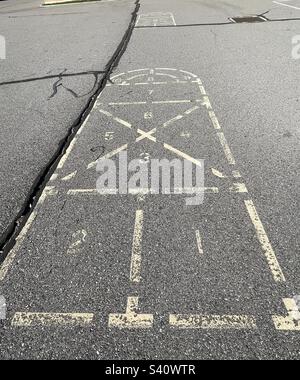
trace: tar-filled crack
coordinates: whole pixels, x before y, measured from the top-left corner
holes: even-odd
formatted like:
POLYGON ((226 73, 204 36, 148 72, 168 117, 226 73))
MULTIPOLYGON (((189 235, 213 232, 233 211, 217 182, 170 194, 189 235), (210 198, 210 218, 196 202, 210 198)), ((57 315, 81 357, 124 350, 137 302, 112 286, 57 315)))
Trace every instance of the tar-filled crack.
MULTIPOLYGON (((43 169, 33 185, 18 215, 1 237, 0 242, 0 263, 4 261, 5 258, 16 242, 18 236, 36 205, 44 189, 50 178, 55 171, 60 160, 65 153, 79 129, 92 109, 98 97, 105 87, 110 78, 111 75, 118 65, 122 56, 125 52, 130 41, 135 25, 140 5, 140 0, 135 0, 135 8, 131 16, 131 20, 127 29, 118 47, 106 66, 103 77, 97 88, 94 92, 86 106, 69 131, 67 135, 60 143, 56 152, 46 167, 43 169)), ((61 74, 65 76, 76 75, 74 74, 61 74)), ((36 78, 32 80, 42 80, 42 78, 36 78)), ((8 82, 4 84, 12 84, 12 82, 8 82)), ((23 82, 30 81, 29 79, 23 82)), ((60 76, 56 75, 55 78, 60 76)))

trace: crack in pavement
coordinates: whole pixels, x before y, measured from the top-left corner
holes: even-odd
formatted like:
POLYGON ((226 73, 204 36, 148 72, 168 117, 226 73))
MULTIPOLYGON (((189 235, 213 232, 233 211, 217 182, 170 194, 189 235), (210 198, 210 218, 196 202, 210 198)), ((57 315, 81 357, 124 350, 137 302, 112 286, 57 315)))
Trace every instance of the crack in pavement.
POLYGON ((0 86, 10 85, 26 83, 30 82, 41 81, 51 79, 81 76, 90 75, 94 75, 94 76, 107 73, 105 72, 107 71, 89 71, 74 73, 65 73, 68 69, 64 69, 62 73, 38 77, 28 78, 10 81, 2 82, 0 82, 0 86))
MULTIPOLYGON (((131 20, 127 29, 121 41, 112 57, 107 64, 105 69, 103 78, 90 98, 87 104, 73 125, 69 130, 66 136, 61 142, 56 152, 45 168, 43 169, 33 185, 18 215, 2 235, 0 239, 0 263, 4 261, 5 258, 16 242, 17 237, 23 228, 35 207, 43 191, 51 176, 54 172, 60 160, 72 142, 78 131, 92 110, 98 97, 106 86, 112 73, 118 66, 119 62, 126 50, 131 38, 135 26, 140 5, 140 0, 134 0, 135 7, 131 15, 131 20)), ((45 78, 36 78, 32 80, 41 80, 45 78)), ((57 74, 54 78, 60 77, 57 74)), ((68 74, 72 76, 76 74, 68 74)), ((31 80, 23 80, 27 82, 31 80)), ((62 74, 66 76, 67 74, 62 74)))
POLYGON ((92 93, 96 88, 98 83, 99 75, 104 73, 102 72, 93 72, 94 78, 94 84, 91 90, 84 94, 80 95, 78 94, 73 90, 68 87, 65 86, 62 82, 64 77, 66 77, 66 73, 67 69, 64 69, 58 76, 57 75, 58 79, 53 85, 53 92, 49 98, 47 99, 49 100, 53 98, 57 95, 58 91, 58 88, 61 87, 68 91, 73 97, 78 98, 84 97, 92 93))

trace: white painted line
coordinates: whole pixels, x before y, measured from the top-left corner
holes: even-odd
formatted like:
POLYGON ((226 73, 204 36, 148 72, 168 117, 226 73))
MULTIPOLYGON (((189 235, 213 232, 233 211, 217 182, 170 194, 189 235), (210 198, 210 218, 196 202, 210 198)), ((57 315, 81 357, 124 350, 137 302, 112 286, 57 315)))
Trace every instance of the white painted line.
POLYGON ((164 144, 164 148, 187 160, 193 163, 197 166, 202 167, 202 163, 199 161, 175 148, 168 144, 164 144))
POLYGON ((131 263, 130 276, 130 281, 134 283, 139 283, 141 280, 141 274, 142 252, 142 247, 143 227, 144 215, 142 210, 137 210, 136 213, 135 225, 133 238, 132 253, 131 263))
POLYGON ((226 315, 211 315, 207 316, 203 315, 170 315, 169 320, 171 327, 182 329, 257 329, 256 321, 254 317, 250 316, 226 315))
POLYGON ((135 26, 138 26, 139 23, 141 18, 142 14, 139 14, 136 21, 135 26))
POLYGON ((113 115, 109 112, 102 109, 100 109, 99 112, 110 118, 113 118, 113 115))
POLYGON ((204 87, 205 86, 199 85, 199 87, 200 91, 203 96, 207 96, 207 93, 204 87))
POLYGON ((210 111, 209 114, 209 116, 211 120, 213 125, 216 130, 220 130, 221 128, 217 117, 216 116, 214 111, 210 111))
POLYGON ((16 240, 16 244, 15 245, 9 253, 5 260, 2 264, 0 268, 0 281, 3 281, 7 274, 17 254, 18 254, 19 250, 23 243, 28 232, 35 220, 37 216, 37 215, 36 211, 33 211, 28 219, 26 223, 16 240))
POLYGON ((190 72, 183 70, 179 70, 180 72, 185 74, 194 78, 198 78, 196 77, 198 76, 190 72))
POLYGON ((131 77, 126 79, 126 81, 130 81, 141 77, 148 76, 148 74, 138 74, 136 75, 135 75, 131 77))
POLYGON ((197 83, 199 85, 203 85, 203 84, 200 78, 196 78, 198 79, 192 81, 191 83, 197 83))
MULTIPOLYGON (((89 113, 86 118, 82 125, 81 126, 77 133, 77 135, 81 135, 81 134, 83 130, 86 126, 89 120, 90 116, 91 113, 89 113)), ((96 101, 93 108, 93 110, 96 109, 97 103, 96 101)), ((99 95, 98 99, 99 99, 101 95, 99 95)))
POLYGON ((235 165, 236 163, 236 162, 229 146, 226 139, 224 133, 222 132, 218 132, 220 133, 217 133, 219 139, 229 164, 231 165, 235 165))
POLYGON ((109 79, 113 80, 120 77, 121 76, 123 76, 127 73, 122 73, 115 75, 109 79))
POLYGON ((176 22, 174 16, 171 12, 154 12, 150 13, 140 14, 138 18, 136 23, 136 27, 140 27, 155 26, 153 27, 160 26, 165 26, 172 25, 176 26, 176 22))
POLYGON ((93 194, 98 193, 97 189, 70 189, 69 191, 68 189, 67 195, 72 195, 85 194, 83 195, 88 194, 93 194))
POLYGON ((132 125, 126 121, 118 117, 114 117, 111 113, 102 109, 100 109, 99 112, 110 118, 111 118, 118 123, 130 129, 132 128, 132 125))
POLYGON ((58 177, 58 175, 59 174, 55 173, 51 176, 50 181, 51 182, 55 181, 58 177))
POLYGON ((208 110, 212 110, 212 106, 208 96, 205 96, 204 95, 203 100, 201 104, 207 108, 208 110))
MULTIPOLYGON (((152 134, 151 131, 148 133, 143 131, 139 129, 136 131, 142 136, 144 137, 142 138, 147 138, 152 141, 155 142, 157 142, 156 138, 151 135, 152 134)), ((136 142, 140 141, 141 140, 139 136, 136 140, 136 142)))
POLYGON ((234 178, 241 178, 242 177, 239 171, 235 170, 232 172, 234 178))
POLYGON ((199 106, 194 106, 194 107, 184 112, 185 115, 189 115, 194 112, 200 108, 199 106))
POLYGON ((132 125, 129 123, 117 117, 115 117, 114 120, 120 124, 130 129, 132 128, 132 125))
POLYGON ((150 138, 150 136, 157 132, 157 128, 154 128, 154 129, 148 132, 141 131, 139 128, 138 133, 139 131, 142 132, 142 135, 136 139, 136 143, 137 142, 144 140, 146 138, 150 138))
POLYGON ((198 229, 196 232, 196 237, 198 249, 200 255, 203 256, 204 252, 202 243, 202 239, 200 233, 200 232, 198 229))
POLYGON ((146 71, 150 71, 150 69, 148 68, 144 68, 146 69, 140 69, 132 70, 128 71, 128 73, 132 73, 146 71))
POLYGON ((156 71, 160 70, 165 71, 163 70, 168 71, 177 71, 177 69, 171 68, 157 68, 155 69, 156 71))
POLYGON ((103 160, 112 158, 113 157, 121 152, 128 149, 128 144, 126 144, 109 153, 95 161, 90 163, 87 168, 88 169, 94 168, 96 167, 99 160, 103 160))
MULTIPOLYGON (((27 221, 16 240, 16 243, 0 267, 0 281, 4 280, 15 258, 18 253, 20 248, 23 243, 26 236, 29 230, 33 224, 37 216, 37 211, 33 211, 27 221)), ((37 203, 39 207, 43 204, 48 196, 53 196, 58 194, 58 192, 54 186, 46 186, 41 195, 37 203)))
POLYGON ((53 186, 46 186, 41 195, 37 203, 39 206, 43 204, 48 196, 53 196, 58 194, 58 191, 54 189, 56 188, 53 186))
POLYGON ((225 179, 223 178, 229 178, 221 172, 213 168, 212 167, 212 171, 213 175, 219 178, 225 179))
POLYGON ((273 316, 272 319, 276 329, 282 331, 300 331, 300 312, 295 300, 287 298, 283 300, 288 313, 288 317, 277 316, 273 316))
POLYGON ((72 242, 69 247, 67 251, 67 254, 72 255, 76 254, 81 246, 85 243, 87 235, 88 235, 86 231, 87 230, 82 229, 75 232, 72 236, 72 242))
POLYGON ((61 159, 58 165, 58 169, 62 169, 64 166, 75 145, 77 142, 77 136, 75 136, 71 142, 65 153, 61 159))
POLYGON ((264 253, 275 281, 281 283, 286 281, 283 273, 269 239, 252 200, 246 200, 245 203, 248 212, 256 231, 258 239, 261 244, 264 253))
POLYGON ((177 81, 178 77, 177 76, 165 73, 158 73, 155 75, 160 76, 166 76, 171 78, 172 79, 176 79, 177 81))
POLYGON ((230 192, 235 193, 248 193, 248 190, 245 184, 243 183, 234 183, 232 187, 230 188, 230 192))
POLYGON ((62 177, 62 181, 68 181, 72 179, 77 175, 77 171, 75 171, 71 173, 63 178, 62 177))
POLYGON ((84 327, 89 326, 92 324, 94 318, 94 314, 68 313, 16 313, 13 318, 11 324, 14 327, 39 327, 37 326, 46 327, 64 327, 69 326, 71 327, 76 326, 80 326, 84 327))
MULTIPOLYGON (((119 190, 115 189, 103 189, 100 191, 96 189, 71 189, 67 191, 67 195, 75 196, 78 195, 117 195, 119 190)), ((208 193, 219 194, 219 188, 215 187, 206 187, 202 188, 196 187, 182 187, 184 188, 174 187, 174 194, 193 194, 208 193)), ((140 188, 138 189, 128 189, 128 194, 136 196, 137 195, 157 195, 157 190, 140 188)))
POLYGON ((177 25, 175 19, 174 15, 173 14, 172 12, 171 14, 171 18, 173 22, 174 26, 176 26, 177 25))
POLYGON ((274 1, 273 2, 273 3, 278 5, 288 7, 293 9, 300 10, 300 7, 298 7, 288 4, 280 2, 274 1))
POLYGON ((166 127, 172 124, 177 121, 182 119, 185 116, 181 115, 177 115, 177 116, 169 120, 163 124, 163 127, 166 127))
MULTIPOLYGON (((131 86, 132 84, 125 82, 121 83, 106 84, 108 85, 106 86, 131 86)), ((134 83, 133 85, 135 85, 134 83)))
POLYGON ((152 104, 181 104, 197 102, 201 102, 201 100, 194 100, 196 101, 190 100, 169 100, 165 101, 153 101, 152 104))
POLYGON ((145 105, 148 103, 146 102, 121 102, 117 103, 109 103, 109 106, 126 106, 131 105, 129 106, 134 105, 145 105))
POLYGON ((154 318, 152 314, 138 314, 138 307, 139 297, 129 297, 128 299, 126 313, 124 314, 109 314, 109 328, 130 329, 145 329, 152 328, 153 324, 154 318))

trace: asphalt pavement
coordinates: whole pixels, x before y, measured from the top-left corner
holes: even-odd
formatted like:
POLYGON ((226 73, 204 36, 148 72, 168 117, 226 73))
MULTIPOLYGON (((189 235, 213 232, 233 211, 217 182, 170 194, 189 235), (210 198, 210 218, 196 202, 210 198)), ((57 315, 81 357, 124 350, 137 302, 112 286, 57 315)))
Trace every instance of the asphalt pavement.
MULTIPOLYGON (((107 57, 100 48, 91 56, 82 53, 87 65, 77 67, 78 53, 70 49, 71 70, 104 70, 117 45, 120 53, 109 67, 109 75, 95 101, 65 145, 62 153, 41 184, 43 188, 7 253, 7 257, 0 268, 0 292, 7 302, 7 317, 0 324, 0 358, 85 359, 300 359, 299 198, 299 61, 292 58, 292 38, 300 32, 300 2, 248 1, 142 0, 134 4, 128 1, 51 8, 51 12, 87 12, 84 24, 74 30, 83 50, 95 45, 107 44, 107 57), (196 200, 193 194, 152 194, 141 180, 139 190, 131 183, 128 195, 99 190, 100 163, 106 158, 119 163, 120 153, 148 168, 152 159, 182 159, 204 169, 204 182, 200 192, 205 197, 201 204, 188 205, 187 201, 196 200), (118 20, 111 33, 97 19, 103 17, 102 10, 118 20), (232 18, 257 16, 257 22, 235 23, 232 18)), ((61 122, 55 125, 62 135, 70 128, 68 122, 82 107, 89 95, 79 102, 64 86, 52 99, 57 99, 51 111, 61 122)), ((37 103, 49 90, 51 80, 34 82, 28 90, 28 83, 0 87, 4 95, 13 90, 28 105, 29 94, 35 93, 37 103)), ((39 138, 29 124, 24 131, 46 163, 56 141, 52 130, 39 138), (48 147, 48 157, 39 145, 48 147)), ((27 119, 17 108, 9 114, 15 128, 21 128, 16 118, 27 119)), ((14 140, 14 156, 32 171, 33 165, 21 158, 18 142, 14 140)), ((76 77, 69 79, 87 87, 94 77, 76 77)), ((11 200, 12 191, 1 188, 1 196, 11 200)), ((68 19, 70 29, 77 18, 84 16, 72 15, 68 19)), ((7 173, 5 179, 10 187, 11 181, 7 173)), ((3 139, 10 135, 2 129, 3 139)), ((24 141, 24 136, 15 131, 16 135, 24 141)), ((49 129, 44 121, 39 127, 49 129)), ((40 71, 44 63, 36 62, 40 71)), ((68 67, 64 60, 59 68, 68 67)), ((12 158, 5 148, 3 154, 12 158)), ((23 77, 26 69, 20 68, 23 77)))
POLYGON ((36 192, 35 188, 48 171, 51 161, 55 159, 67 136, 71 133, 72 127, 76 126, 92 97, 96 93, 107 70, 107 66, 121 42, 130 22, 134 6, 134 1, 123 1, 104 3, 95 3, 54 7, 41 7, 41 0, 10 0, 0 3, 0 33, 6 39, 7 58, 0 61, 0 94, 1 108, 0 135, 2 147, 0 155, 1 164, 0 177, 1 188, 0 197, 0 248, 7 242, 8 237, 14 230, 16 224, 30 203, 30 199, 36 192))

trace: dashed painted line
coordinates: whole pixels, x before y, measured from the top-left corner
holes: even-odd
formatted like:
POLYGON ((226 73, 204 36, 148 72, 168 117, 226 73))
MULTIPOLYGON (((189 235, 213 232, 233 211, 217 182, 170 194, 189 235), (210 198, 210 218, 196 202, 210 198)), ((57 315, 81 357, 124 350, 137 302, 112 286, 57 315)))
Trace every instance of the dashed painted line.
POLYGON ((252 200, 246 200, 245 202, 246 208, 248 212, 257 234, 258 239, 261 245, 274 279, 278 283, 282 283, 286 281, 283 273, 274 251, 267 234, 261 221, 257 211, 254 204, 252 200))
POLYGON ((137 210, 136 213, 134 232, 133 238, 132 253, 131 261, 130 276, 130 281, 134 283, 139 283, 141 280, 141 274, 142 252, 142 243, 143 231, 144 215, 143 210, 137 210))
POLYGON ((196 238, 198 250, 200 255, 203 256, 204 252, 203 248, 202 239, 200 233, 200 232, 198 229, 196 232, 196 238))
POLYGON ((91 325, 94 318, 94 314, 74 313, 37 313, 19 312, 14 314, 11 324, 14 327, 67 327, 65 326, 73 327, 77 326, 86 327, 91 325))
POLYGON ((223 132, 220 132, 216 134, 218 137, 225 154, 227 160, 230 165, 236 165, 236 162, 234 157, 229 146, 227 141, 223 132))
POLYGON ((252 316, 226 315, 212 315, 208 316, 204 315, 186 315, 170 315, 169 320, 170 326, 181 329, 234 329, 257 329, 256 319, 252 316))

